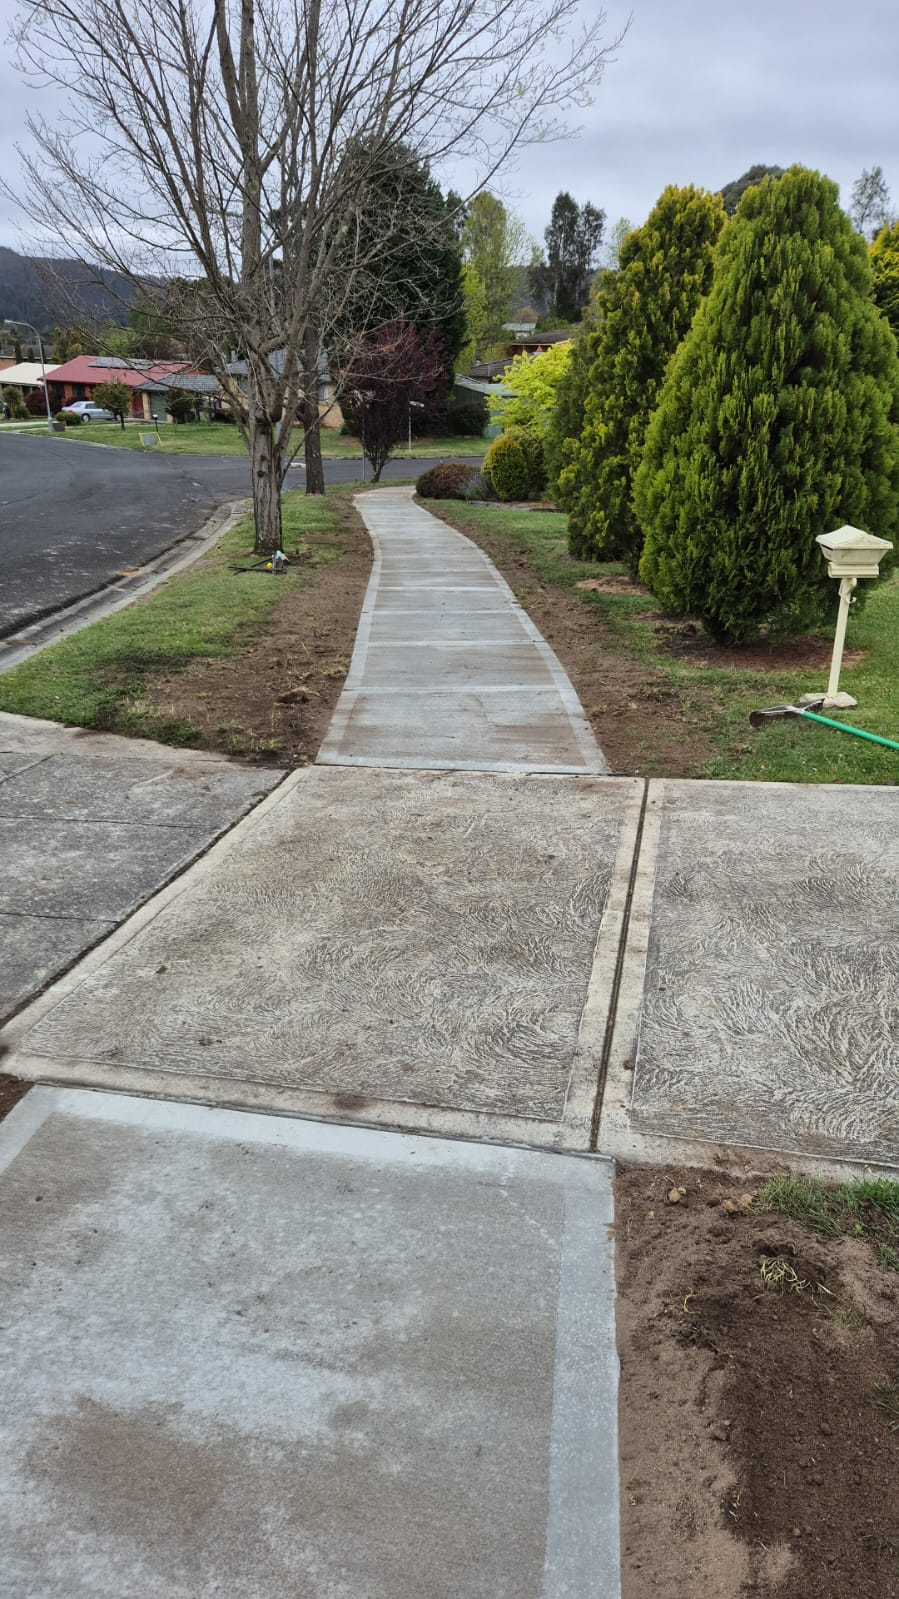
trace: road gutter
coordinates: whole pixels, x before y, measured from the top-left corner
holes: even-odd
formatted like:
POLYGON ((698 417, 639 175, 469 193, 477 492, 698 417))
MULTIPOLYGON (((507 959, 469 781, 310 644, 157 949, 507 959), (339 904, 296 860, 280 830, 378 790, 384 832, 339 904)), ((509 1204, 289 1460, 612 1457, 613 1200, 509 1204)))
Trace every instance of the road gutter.
POLYGON ((224 503, 194 532, 179 540, 154 559, 70 603, 36 619, 0 640, 0 674, 10 670, 41 650, 75 633, 84 627, 145 597, 168 578, 189 566, 205 553, 249 511, 248 499, 234 499, 224 503))

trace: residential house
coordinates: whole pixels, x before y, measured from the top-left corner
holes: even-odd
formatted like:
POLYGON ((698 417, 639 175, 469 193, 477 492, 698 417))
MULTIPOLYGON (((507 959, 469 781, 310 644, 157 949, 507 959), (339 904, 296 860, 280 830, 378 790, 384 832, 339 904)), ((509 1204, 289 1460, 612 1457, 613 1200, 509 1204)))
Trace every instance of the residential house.
POLYGON ((49 363, 42 369, 40 362, 14 362, 0 371, 0 386, 14 386, 22 389, 23 395, 28 391, 42 388, 42 374, 44 370, 48 375, 56 370, 55 364, 49 363))
POLYGON ((122 382, 132 390, 130 415, 137 420, 152 420, 154 415, 147 386, 178 375, 198 375, 187 362, 159 362, 134 358, 129 360, 120 357, 83 355, 74 358, 56 367, 48 378, 51 408, 55 412, 79 400, 91 400, 97 386, 108 381, 122 382))

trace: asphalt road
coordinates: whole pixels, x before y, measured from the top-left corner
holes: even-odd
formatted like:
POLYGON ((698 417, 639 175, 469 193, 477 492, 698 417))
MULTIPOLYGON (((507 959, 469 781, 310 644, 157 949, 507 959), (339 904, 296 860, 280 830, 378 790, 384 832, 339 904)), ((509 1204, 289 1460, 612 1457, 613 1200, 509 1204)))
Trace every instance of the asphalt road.
MULTIPOLYGON (((243 458, 154 455, 24 435, 0 435, 0 637, 103 586, 121 571, 149 560, 198 527, 221 502, 251 493, 248 462, 243 458)), ((360 461, 325 461, 326 482, 332 484, 357 481, 360 476, 360 461)), ((386 467, 383 479, 410 477, 410 463, 400 458, 386 467)), ((291 469, 288 483, 303 486, 303 469, 291 469)), ((418 460, 411 464, 416 476, 434 462, 418 460)))

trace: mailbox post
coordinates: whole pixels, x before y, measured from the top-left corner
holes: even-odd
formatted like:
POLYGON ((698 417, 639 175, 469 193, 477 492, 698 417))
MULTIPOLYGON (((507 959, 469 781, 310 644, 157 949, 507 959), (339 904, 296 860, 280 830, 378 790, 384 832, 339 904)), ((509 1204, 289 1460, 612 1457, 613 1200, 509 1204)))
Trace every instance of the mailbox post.
POLYGON ((852 696, 838 689, 849 609, 859 577, 877 577, 882 555, 893 547, 891 542, 846 525, 832 533, 819 535, 816 540, 828 562, 828 574, 839 580, 839 607, 825 707, 851 708, 858 703, 852 696))

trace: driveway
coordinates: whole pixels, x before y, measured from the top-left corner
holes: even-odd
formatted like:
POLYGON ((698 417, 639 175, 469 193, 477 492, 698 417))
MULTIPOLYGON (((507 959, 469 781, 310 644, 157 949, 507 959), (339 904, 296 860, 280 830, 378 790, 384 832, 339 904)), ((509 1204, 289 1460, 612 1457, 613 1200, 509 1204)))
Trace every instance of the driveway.
MULTIPOLYGON (((196 529, 222 501, 250 494, 250 471, 246 459, 196 456, 166 457, 36 437, 8 435, 0 438, 0 637, 107 584, 123 569, 147 562, 196 529)), ((355 460, 325 462, 326 481, 330 484, 354 482, 360 478, 360 463, 355 460)), ((408 478, 411 464, 399 458, 385 469, 387 478, 408 478)), ((434 463, 425 459, 412 463, 416 475, 434 463)), ((300 468, 290 474, 297 488, 303 485, 304 473, 300 468)))

